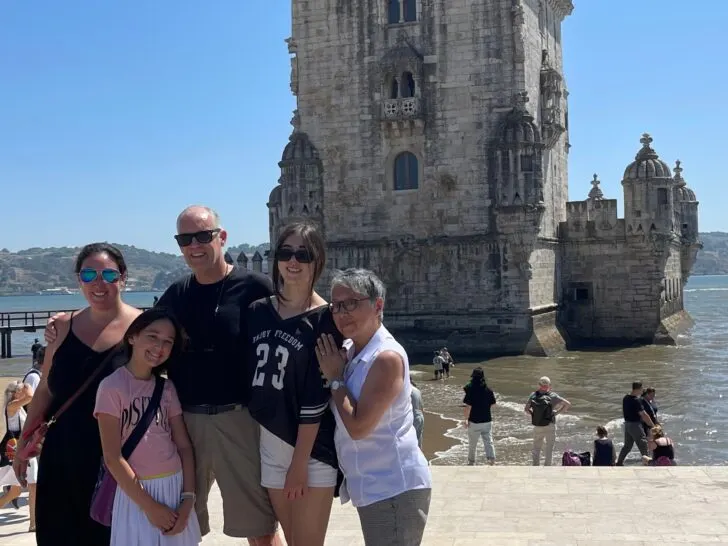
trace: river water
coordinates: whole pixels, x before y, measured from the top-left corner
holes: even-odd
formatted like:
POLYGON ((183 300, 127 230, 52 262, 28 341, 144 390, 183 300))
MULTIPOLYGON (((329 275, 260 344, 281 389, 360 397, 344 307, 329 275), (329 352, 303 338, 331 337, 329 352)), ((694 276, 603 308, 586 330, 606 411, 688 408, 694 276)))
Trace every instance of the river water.
MULTIPOLYGON (((596 425, 606 425, 619 450, 622 440, 621 398, 629 391, 632 380, 638 380, 657 389, 658 416, 676 445, 676 454, 680 464, 718 465, 728 463, 728 343, 725 333, 728 304, 728 276, 691 277, 685 292, 685 305, 697 324, 691 331, 679 338, 679 346, 655 346, 613 350, 569 352, 554 358, 504 357, 477 364, 457 364, 452 371, 450 380, 432 381, 432 365, 413 365, 414 378, 422 392, 428 421, 443 419, 454 447, 435 453, 432 464, 466 464, 465 430, 457 423, 462 417, 462 389, 475 365, 483 366, 490 387, 495 391, 498 403, 494 410, 494 438, 499 462, 514 464, 530 464, 531 425, 523 410, 524 402, 542 375, 551 377, 553 389, 573 403, 571 411, 559 418, 555 458, 566 448, 589 450, 596 425)), ((83 306, 83 298, 77 296, 34 296, 0 297, 0 311, 20 310, 72 309, 83 306)), ((36 333, 13 333, 14 356, 28 355, 33 338, 43 336, 40 330, 36 333)), ((150 306, 156 293, 126 293, 123 298, 132 305, 150 306)), ((6 364, 0 361, 0 375, 19 375, 25 371, 26 363, 6 364)), ((632 458, 638 457, 635 447, 632 458)))

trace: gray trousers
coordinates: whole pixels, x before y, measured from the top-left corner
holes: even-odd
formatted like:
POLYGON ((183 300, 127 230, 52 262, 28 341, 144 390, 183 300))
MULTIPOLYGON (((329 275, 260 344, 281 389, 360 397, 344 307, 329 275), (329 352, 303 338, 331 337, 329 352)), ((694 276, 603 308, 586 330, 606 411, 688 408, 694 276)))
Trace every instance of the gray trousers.
POLYGON ((544 466, 551 466, 556 434, 556 427, 554 422, 545 426, 533 426, 534 432, 532 455, 532 462, 533 466, 539 466, 541 450, 545 441, 544 458, 544 466))
POLYGON ((383 500, 370 505, 358 508, 365 546, 420 546, 428 515, 431 496, 431 489, 417 489, 407 491, 389 499, 383 500))
POLYGON ((618 465, 623 464, 626 457, 632 449, 635 442, 642 456, 648 455, 648 451, 647 440, 645 432, 641 422, 624 422, 624 445, 620 452, 617 462, 618 465))

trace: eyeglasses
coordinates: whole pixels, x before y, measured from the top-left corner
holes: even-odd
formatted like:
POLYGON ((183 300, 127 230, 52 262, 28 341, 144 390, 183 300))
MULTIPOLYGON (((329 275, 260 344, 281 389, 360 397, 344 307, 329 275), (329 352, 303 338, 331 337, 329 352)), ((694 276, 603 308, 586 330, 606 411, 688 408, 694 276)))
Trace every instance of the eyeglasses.
POLYGON ((281 248, 276 253, 276 260, 285 262, 291 260, 294 256, 298 262, 303 264, 307 264, 312 262, 312 258, 308 250, 304 249, 292 250, 293 249, 281 248))
POLYGON ((359 306, 360 302, 367 301, 371 298, 365 297, 366 298, 354 299, 350 299, 337 302, 333 302, 328 305, 332 313, 337 314, 343 311, 350 312, 354 311, 359 306))
POLYGON ((194 239, 201 244, 208 244, 218 235, 222 228, 215 228, 217 229, 204 230, 193 233, 184 233, 175 235, 174 237, 180 247, 185 247, 191 245, 194 239))
POLYGON ((99 276, 108 284, 112 284, 116 283, 120 280, 121 276, 120 272, 114 269, 105 269, 98 271, 92 268, 85 268, 80 270, 78 275, 81 282, 88 284, 95 281, 99 276))

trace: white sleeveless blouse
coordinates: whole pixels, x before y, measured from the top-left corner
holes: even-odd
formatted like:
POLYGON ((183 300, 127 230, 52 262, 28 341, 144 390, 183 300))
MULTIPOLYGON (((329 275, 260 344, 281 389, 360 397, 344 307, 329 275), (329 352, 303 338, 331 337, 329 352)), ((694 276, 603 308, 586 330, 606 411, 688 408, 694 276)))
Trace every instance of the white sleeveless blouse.
POLYGON ((370 369, 380 352, 390 350, 400 355, 404 363, 404 386, 374 429, 365 439, 352 440, 332 399, 331 404, 337 423, 335 435, 336 448, 340 467, 346 478, 341 490, 341 499, 343 504, 350 498, 355 507, 362 507, 393 497, 410 490, 432 488, 432 483, 428 463, 419 447, 413 421, 408 357, 404 349, 382 325, 358 356, 352 358, 354 348, 349 346, 349 360, 344 371, 344 380, 349 393, 358 400, 370 369))

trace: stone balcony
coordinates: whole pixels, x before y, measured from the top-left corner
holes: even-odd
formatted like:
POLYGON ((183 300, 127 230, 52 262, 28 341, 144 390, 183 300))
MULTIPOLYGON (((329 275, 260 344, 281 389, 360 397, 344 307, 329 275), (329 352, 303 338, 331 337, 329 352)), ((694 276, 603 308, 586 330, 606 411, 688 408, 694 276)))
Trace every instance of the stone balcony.
POLYGON ((403 131, 415 132, 424 128, 424 116, 421 99, 418 97, 407 97, 409 98, 387 99, 382 102, 381 122, 398 136, 403 131))
POLYGON ((421 114, 420 103, 420 99, 416 97, 411 97, 407 98, 388 99, 383 102, 383 116, 385 120, 405 120, 418 118, 421 114))
MULTIPOLYGON (((432 466, 434 489, 423 546, 594 545, 646 545, 728 543, 728 467, 561 467, 497 466, 458 467, 432 466)), ((335 499, 325 546, 364 546, 357 513, 350 504, 343 506, 335 499)), ((0 509, 0 546, 30 546, 35 544, 34 535, 27 533, 27 498, 24 493, 19 511, 11 508, 0 509)), ((242 545, 243 541, 222 536, 222 505, 218 490, 215 486, 210 496, 209 507, 212 531, 202 542, 202 546, 225 546, 242 545)))

